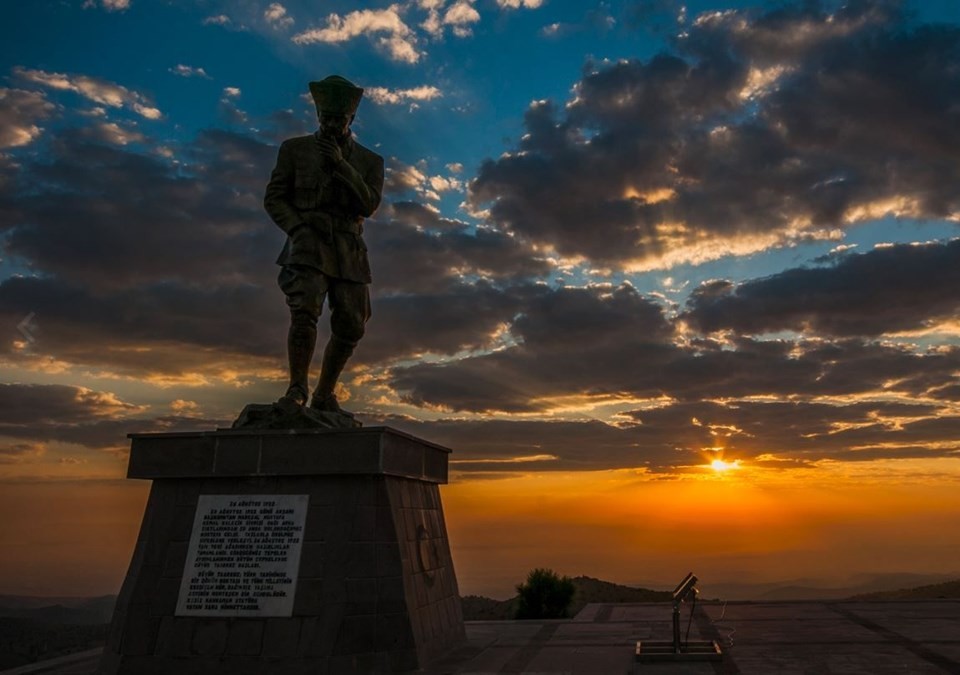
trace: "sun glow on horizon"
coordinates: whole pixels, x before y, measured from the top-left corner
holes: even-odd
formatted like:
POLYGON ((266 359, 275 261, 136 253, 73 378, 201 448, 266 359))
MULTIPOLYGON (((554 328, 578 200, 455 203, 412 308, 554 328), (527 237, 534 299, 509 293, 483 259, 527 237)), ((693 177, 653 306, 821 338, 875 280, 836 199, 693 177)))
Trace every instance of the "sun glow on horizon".
POLYGON ((729 462, 719 458, 713 460, 710 464, 711 468, 720 473, 741 468, 740 464, 740 460, 736 460, 729 462))

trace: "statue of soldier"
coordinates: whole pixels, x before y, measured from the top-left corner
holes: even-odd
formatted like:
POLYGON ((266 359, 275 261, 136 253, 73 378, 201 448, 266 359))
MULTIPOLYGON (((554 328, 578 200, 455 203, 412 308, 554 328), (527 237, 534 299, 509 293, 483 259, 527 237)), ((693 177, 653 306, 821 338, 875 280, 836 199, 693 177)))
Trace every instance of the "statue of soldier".
POLYGON ((318 112, 319 129, 310 135, 287 139, 280 147, 277 162, 266 189, 264 207, 274 222, 289 236, 276 264, 282 265, 278 280, 291 314, 287 345, 291 383, 281 400, 305 406, 309 395, 309 370, 316 344, 318 321, 325 298, 330 311, 331 334, 324 351, 319 382, 310 401, 311 409, 353 416, 340 408, 333 389, 363 333, 371 312, 368 285, 371 278, 366 246, 362 237, 364 219, 372 215, 380 203, 384 177, 384 158, 354 141, 350 128, 364 91, 339 75, 308 84, 318 112))

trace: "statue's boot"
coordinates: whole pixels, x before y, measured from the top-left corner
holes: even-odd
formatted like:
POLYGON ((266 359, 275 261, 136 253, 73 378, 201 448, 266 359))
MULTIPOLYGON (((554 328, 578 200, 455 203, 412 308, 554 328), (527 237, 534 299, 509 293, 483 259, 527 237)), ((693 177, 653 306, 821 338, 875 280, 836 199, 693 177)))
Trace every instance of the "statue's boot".
POLYGON ((332 335, 324 350, 322 366, 319 383, 311 399, 310 407, 317 410, 342 414, 353 418, 353 414, 340 408, 333 390, 346 364, 354 350, 356 343, 347 341, 332 335))
POLYGON ((305 404, 309 395, 309 369, 315 349, 317 331, 316 322, 307 315, 296 312, 292 317, 287 343, 290 378, 290 384, 285 394, 281 399, 301 405, 305 404))

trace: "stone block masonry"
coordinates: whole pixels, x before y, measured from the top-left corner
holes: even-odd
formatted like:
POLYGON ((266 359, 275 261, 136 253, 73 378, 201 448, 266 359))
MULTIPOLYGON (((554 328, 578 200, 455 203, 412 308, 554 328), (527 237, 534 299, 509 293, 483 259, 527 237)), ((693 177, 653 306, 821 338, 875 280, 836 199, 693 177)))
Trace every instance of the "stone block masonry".
MULTIPOLYGON (((130 566, 119 597, 100 671, 103 675, 169 673, 237 674, 414 672, 462 643, 465 631, 438 486, 447 481, 447 449, 385 427, 346 430, 236 431, 133 435, 128 477, 154 480, 130 566), (217 536, 216 528, 232 521, 233 507, 249 509, 240 530, 226 526, 230 535, 256 537, 248 541, 269 542, 286 553, 268 559, 287 566, 296 582, 280 586, 242 584, 209 586, 234 595, 258 588, 277 597, 292 586, 292 596, 258 608, 250 600, 194 612, 186 611, 184 570, 197 560, 214 561, 219 573, 239 558, 197 556, 197 523, 206 523, 205 540, 210 547, 234 540, 217 536), (279 536, 269 530, 283 525, 279 536), (302 527, 296 520, 302 507, 302 527)), ((243 565, 256 568, 258 559, 247 556, 243 565)), ((253 578, 257 570, 234 573, 253 578)))

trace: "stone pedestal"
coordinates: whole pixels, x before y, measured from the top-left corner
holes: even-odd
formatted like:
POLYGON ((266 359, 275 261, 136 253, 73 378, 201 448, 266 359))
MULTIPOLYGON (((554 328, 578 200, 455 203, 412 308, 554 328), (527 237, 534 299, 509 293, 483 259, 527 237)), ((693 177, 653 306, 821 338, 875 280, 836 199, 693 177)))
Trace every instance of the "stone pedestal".
MULTIPOLYGON (((136 547, 119 597, 100 672, 104 674, 235 675, 414 672, 464 640, 462 614, 438 487, 446 481, 449 450, 383 426, 350 430, 235 431, 133 435, 128 477, 154 480, 136 547), (295 519, 279 530, 290 544, 282 556, 291 576, 269 604, 241 597, 236 605, 185 599, 192 589, 202 588, 197 566, 236 568, 229 554, 237 540, 209 535, 230 535, 231 509, 211 510, 211 505, 248 507, 251 515, 263 504, 296 505, 258 521, 268 530, 280 518, 295 519), (226 557, 198 555, 209 542, 226 542, 226 557)), ((250 595, 249 586, 218 585, 217 594, 235 593, 250 595)))

